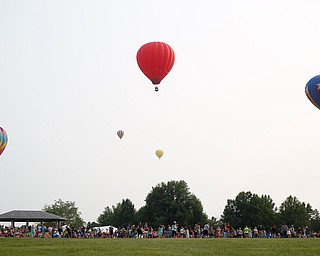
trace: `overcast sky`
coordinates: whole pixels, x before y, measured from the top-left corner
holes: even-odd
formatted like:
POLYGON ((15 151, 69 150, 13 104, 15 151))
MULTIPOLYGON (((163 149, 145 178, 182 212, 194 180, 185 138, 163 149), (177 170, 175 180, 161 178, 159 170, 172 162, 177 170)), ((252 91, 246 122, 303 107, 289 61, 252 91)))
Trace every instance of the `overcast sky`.
POLYGON ((220 217, 228 199, 234 199, 240 191, 270 195, 278 207, 290 194, 320 210, 319 193, 319 111, 307 98, 304 91, 306 83, 313 77, 320 74, 320 2, 316 0, 221 1, 203 0, 161 0, 100 0, 0 0, 0 124, 8 133, 9 141, 6 149, 0 157, 1 193, 0 213, 18 209, 39 210, 59 199, 75 202, 85 221, 95 221, 105 208, 129 198, 137 209, 144 205, 146 196, 157 183, 184 180, 191 190, 201 201, 208 216, 220 217), (136 53, 143 44, 154 41, 166 42, 174 49, 176 59, 174 67, 161 83, 158 92, 140 70, 136 61, 136 53), (156 149, 162 149, 164 154, 160 161, 155 154, 156 149), (121 141, 115 133, 121 129, 126 133, 121 141))

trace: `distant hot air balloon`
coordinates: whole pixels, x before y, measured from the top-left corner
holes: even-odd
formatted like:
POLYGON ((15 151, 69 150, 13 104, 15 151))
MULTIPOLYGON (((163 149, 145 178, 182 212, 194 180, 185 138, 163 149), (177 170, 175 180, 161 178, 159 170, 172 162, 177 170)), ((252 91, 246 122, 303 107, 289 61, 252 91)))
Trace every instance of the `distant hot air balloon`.
MULTIPOLYGON (((173 50, 168 44, 161 42, 151 42, 145 44, 138 50, 136 58, 137 58, 138 65, 147 78, 149 78, 154 85, 160 84, 161 80, 169 73, 173 66, 175 61, 175 55, 173 50)), ((154 90, 158 91, 157 85, 154 90)))
POLYGON ((6 147, 8 140, 7 134, 5 130, 4 129, 0 127, 0 155, 2 154, 6 147))
POLYGON ((120 139, 124 136, 124 131, 120 130, 118 132, 117 130, 117 135, 118 135, 120 139))
POLYGON ((163 155, 164 154, 163 150, 157 149, 159 150, 155 150, 157 151, 155 152, 158 158, 160 159, 163 155))
POLYGON ((318 75, 309 80, 305 88, 305 92, 310 101, 318 108, 320 109, 320 75, 318 75))

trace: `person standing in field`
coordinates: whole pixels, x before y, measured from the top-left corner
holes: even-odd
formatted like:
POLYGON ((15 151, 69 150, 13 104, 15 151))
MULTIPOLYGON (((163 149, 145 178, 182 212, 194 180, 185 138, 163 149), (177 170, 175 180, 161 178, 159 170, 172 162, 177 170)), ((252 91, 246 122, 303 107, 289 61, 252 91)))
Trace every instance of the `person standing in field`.
POLYGON ((204 226, 203 233, 203 237, 206 238, 208 237, 209 231, 209 225, 207 222, 204 226))
POLYGON ((158 238, 162 238, 164 233, 163 230, 163 225, 160 225, 158 228, 158 238))
POLYGON ((172 236, 172 238, 175 238, 177 234, 177 228, 176 221, 174 221, 174 223, 171 228, 172 236))
POLYGON ((227 226, 227 223, 224 223, 223 232, 223 238, 226 238, 230 236, 228 236, 229 228, 230 228, 228 224, 227 226))
POLYGON ((271 228, 271 236, 272 238, 276 238, 277 237, 276 230, 276 226, 274 223, 273 226, 271 228))
POLYGON ((138 238, 143 238, 143 234, 142 227, 140 224, 137 226, 137 230, 138 238))
POLYGON ((244 233, 244 238, 249 238, 249 229, 247 225, 246 225, 243 231, 244 233))

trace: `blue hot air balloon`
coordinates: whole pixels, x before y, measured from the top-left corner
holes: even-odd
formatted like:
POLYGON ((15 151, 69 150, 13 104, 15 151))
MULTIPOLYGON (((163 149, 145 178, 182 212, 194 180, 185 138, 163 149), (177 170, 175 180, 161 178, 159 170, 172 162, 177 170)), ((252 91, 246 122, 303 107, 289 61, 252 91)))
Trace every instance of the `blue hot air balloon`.
POLYGON ((310 101, 318 108, 320 109, 320 75, 318 75, 309 80, 305 88, 305 92, 310 101))

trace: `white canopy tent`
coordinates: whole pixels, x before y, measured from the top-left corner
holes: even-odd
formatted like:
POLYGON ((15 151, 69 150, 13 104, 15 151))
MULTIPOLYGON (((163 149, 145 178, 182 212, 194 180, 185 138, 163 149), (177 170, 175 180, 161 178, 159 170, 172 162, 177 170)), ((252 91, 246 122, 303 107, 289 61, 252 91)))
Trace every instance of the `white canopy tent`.
MULTIPOLYGON (((111 226, 112 225, 107 225, 109 226, 103 226, 95 227, 92 229, 98 230, 99 228, 101 232, 106 232, 104 233, 109 234, 109 230, 111 226)), ((112 226, 113 228, 113 232, 115 232, 119 229, 117 228, 112 226)))

